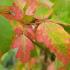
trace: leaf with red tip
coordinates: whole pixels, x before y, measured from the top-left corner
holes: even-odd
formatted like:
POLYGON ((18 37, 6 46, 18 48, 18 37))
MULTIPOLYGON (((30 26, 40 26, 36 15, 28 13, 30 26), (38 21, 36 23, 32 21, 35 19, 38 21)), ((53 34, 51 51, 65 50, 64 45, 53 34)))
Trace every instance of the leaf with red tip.
POLYGON ((70 40, 70 35, 66 32, 65 32, 63 28, 57 24, 50 22, 46 22, 44 23, 43 23, 38 27, 37 32, 37 36, 36 34, 37 40, 40 42, 44 42, 42 43, 46 44, 47 47, 51 49, 50 50, 54 52, 59 60, 60 60, 65 64, 70 60, 66 57, 70 57, 66 55, 69 53, 68 48, 70 48, 70 44, 69 46, 70 42, 69 38, 70 40))
POLYGON ((16 6, 12 6, 10 9, 11 16, 16 19, 21 19, 22 17, 22 13, 20 9, 16 6))
POLYGON ((22 15, 22 11, 19 9, 20 8, 15 5, 12 6, 10 6, 6 12, 2 13, 6 18, 11 19, 19 20, 22 19, 23 13, 22 15))

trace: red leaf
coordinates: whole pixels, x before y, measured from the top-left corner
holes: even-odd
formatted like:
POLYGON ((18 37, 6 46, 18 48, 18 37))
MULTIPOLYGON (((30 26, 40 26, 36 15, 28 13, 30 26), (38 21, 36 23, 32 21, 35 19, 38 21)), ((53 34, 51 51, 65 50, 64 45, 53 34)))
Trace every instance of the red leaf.
POLYGON ((18 29, 18 27, 14 30, 16 34, 17 35, 19 36, 22 35, 23 31, 20 27, 18 29))
POLYGON ((22 15, 22 11, 18 8, 20 7, 17 7, 14 3, 13 6, 9 7, 8 12, 7 12, 3 14, 6 18, 10 19, 14 19, 18 20, 22 19, 23 13, 22 15))
POLYGON ((32 42, 26 37, 23 35, 21 36, 15 40, 12 46, 12 48, 18 48, 18 51, 16 57, 24 63, 25 62, 29 61, 30 57, 30 51, 34 49, 32 42))

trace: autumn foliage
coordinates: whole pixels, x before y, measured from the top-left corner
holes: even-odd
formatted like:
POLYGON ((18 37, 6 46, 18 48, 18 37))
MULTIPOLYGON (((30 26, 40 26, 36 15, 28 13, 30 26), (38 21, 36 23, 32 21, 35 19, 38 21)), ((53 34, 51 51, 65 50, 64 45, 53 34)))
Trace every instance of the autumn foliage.
POLYGON ((4 0, 0 1, 0 59, 0 66, 2 69, 0 70, 4 70, 6 68, 10 70, 47 70, 45 69, 52 70, 70 70, 70 66, 69 68, 70 62, 70 9, 69 11, 70 5, 69 6, 70 1, 68 0, 4 0))

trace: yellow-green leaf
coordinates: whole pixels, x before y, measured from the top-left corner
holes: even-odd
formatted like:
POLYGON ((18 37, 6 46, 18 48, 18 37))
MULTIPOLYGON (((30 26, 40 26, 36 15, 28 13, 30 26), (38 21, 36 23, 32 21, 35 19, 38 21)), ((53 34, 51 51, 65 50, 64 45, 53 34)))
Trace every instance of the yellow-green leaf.
POLYGON ((66 23, 70 23, 70 0, 50 0, 53 1, 54 4, 54 14, 52 15, 52 18, 54 18, 54 20, 58 20, 66 23), (55 14, 55 15, 54 15, 55 14))
POLYGON ((52 12, 52 9, 50 9, 46 6, 42 5, 39 5, 36 10, 34 16, 39 19, 41 19, 48 18, 52 12))
POLYGON ((46 22, 44 22, 38 27, 37 32, 37 37, 38 41, 45 43, 47 47, 49 47, 53 52, 54 50, 55 55, 56 53, 57 58, 58 58, 63 62, 65 63, 69 60, 65 60, 69 58, 68 57, 70 58, 70 57, 66 55, 70 52, 68 50, 70 47, 70 35, 63 29, 64 28, 59 25, 48 21, 46 22))

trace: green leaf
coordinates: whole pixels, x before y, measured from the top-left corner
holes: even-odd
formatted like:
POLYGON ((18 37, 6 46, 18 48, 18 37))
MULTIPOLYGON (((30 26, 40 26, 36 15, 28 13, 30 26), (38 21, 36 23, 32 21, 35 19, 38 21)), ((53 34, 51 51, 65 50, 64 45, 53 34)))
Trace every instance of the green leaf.
POLYGON ((0 6, 11 6, 15 0, 0 0, 0 6))
POLYGON ((1 52, 5 52, 9 50, 12 43, 12 41, 14 33, 12 28, 9 22, 5 17, 1 16, 0 17, 0 50, 1 52))
POLYGON ((5 70, 5 69, 2 64, 0 64, 0 68, 1 70, 5 70))
POLYGON ((31 53, 31 57, 36 57, 37 55, 37 53, 35 49, 30 52, 31 53))
POLYGON ((54 14, 52 15, 52 18, 56 18, 54 20, 58 20, 66 23, 70 23, 70 0, 50 0, 53 1, 54 4, 54 14), (54 15, 55 14, 55 15, 54 15))
POLYGON ((40 55, 40 48, 37 47, 30 52, 31 53, 31 57, 36 57, 40 55))
POLYGON ((70 25, 58 24, 61 25, 64 29, 64 30, 70 34, 70 25))
POLYGON ((32 16, 24 15, 23 20, 24 23, 27 24, 31 24, 34 19, 34 17, 32 16))
POLYGON ((3 55, 1 59, 1 62, 5 68, 10 68, 8 67, 13 66, 16 61, 15 59, 16 59, 17 48, 13 49, 12 49, 3 55))
POLYGON ((70 60, 69 63, 65 66, 65 70, 70 70, 70 60))
POLYGON ((55 66, 55 70, 58 70, 59 68, 64 66, 64 65, 61 61, 56 58, 55 63, 54 61, 55 66))
POLYGON ((35 17, 40 18, 38 19, 42 19, 46 18, 48 13, 49 13, 49 9, 45 6, 43 5, 39 5, 36 10, 35 13, 35 17))

